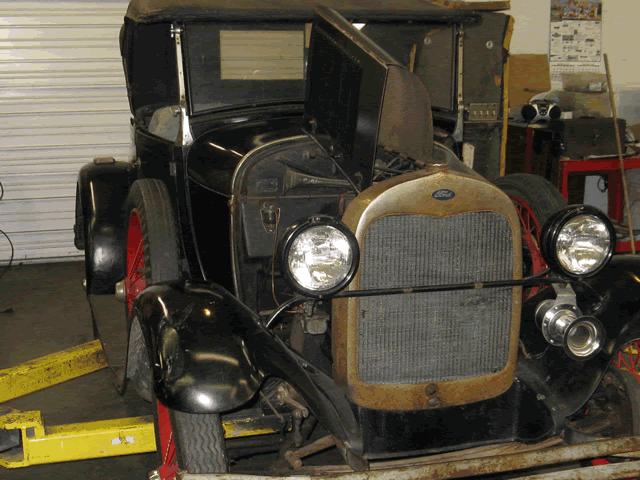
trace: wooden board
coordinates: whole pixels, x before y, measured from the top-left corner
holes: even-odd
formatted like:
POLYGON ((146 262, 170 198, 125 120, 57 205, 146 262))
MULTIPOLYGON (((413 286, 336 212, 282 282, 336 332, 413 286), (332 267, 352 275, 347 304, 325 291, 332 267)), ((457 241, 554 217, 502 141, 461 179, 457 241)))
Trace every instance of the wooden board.
POLYGON ((424 0, 428 3, 442 7, 454 9, 486 11, 491 11, 508 10, 511 8, 510 4, 510 0, 500 1, 467 2, 460 0, 424 0))

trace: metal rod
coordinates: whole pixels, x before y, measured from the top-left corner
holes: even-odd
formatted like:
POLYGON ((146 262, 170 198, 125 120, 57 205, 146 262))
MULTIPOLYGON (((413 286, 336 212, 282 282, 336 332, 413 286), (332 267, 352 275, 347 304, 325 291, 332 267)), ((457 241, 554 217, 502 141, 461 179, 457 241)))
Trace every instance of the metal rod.
POLYGON ((630 205, 624 161, 622 149, 622 145, 618 123, 618 118, 617 109, 615 103, 614 93, 609 66, 608 55, 604 54, 605 69, 606 73, 610 99, 612 114, 614 121, 617 148, 623 187, 623 191, 625 200, 625 209, 627 214, 630 239, 631 253, 634 254, 636 253, 631 210, 630 205))
POLYGON ((556 283, 567 283, 567 280, 559 278, 545 278, 529 277, 521 280, 513 280, 482 282, 458 284, 451 284, 431 286, 413 287, 403 288, 405 287, 344 291, 336 294, 331 298, 340 298, 363 297, 383 295, 393 295, 449 291, 470 290, 486 288, 502 288, 518 286, 540 285, 556 283))
POLYGON ((332 162, 341 175, 347 180, 353 189, 357 194, 361 194, 361 190, 360 190, 334 157, 321 143, 315 136, 314 134, 303 129, 303 131, 322 151, 332 162))
POLYGON ((286 310, 295 304, 310 300, 304 297, 294 297, 281 304, 277 310, 276 309, 264 325, 268 328, 270 328, 276 320, 279 315, 286 310))

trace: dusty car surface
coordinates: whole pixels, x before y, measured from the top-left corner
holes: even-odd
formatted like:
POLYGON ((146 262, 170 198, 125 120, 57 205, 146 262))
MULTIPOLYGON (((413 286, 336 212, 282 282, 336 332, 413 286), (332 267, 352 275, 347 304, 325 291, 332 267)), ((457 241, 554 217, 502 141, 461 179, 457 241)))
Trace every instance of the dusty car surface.
MULTIPOLYGON (((389 478, 429 476, 422 457, 469 449, 505 444, 528 444, 530 449, 634 435, 640 430, 637 382, 630 372, 608 366, 622 348, 640 339, 640 262, 633 256, 615 255, 615 232, 606 215, 583 204, 566 207, 557 191, 542 178, 521 175, 499 178, 504 128, 503 76, 511 24, 506 14, 444 8, 420 1, 327 3, 314 11, 311 2, 131 1, 122 32, 121 46, 135 133, 135 157, 128 163, 102 157, 83 167, 78 178, 76 245, 86 252, 86 292, 120 391, 132 384, 145 399, 158 402, 157 424, 159 463, 155 478, 236 472, 242 457, 280 450, 280 459, 263 470, 270 475, 381 471, 389 478), (305 456, 336 446, 340 461, 332 466, 306 467, 305 456), (106 339, 106 320, 123 332, 119 364, 117 343, 106 339), (113 298, 124 302, 121 315, 104 314, 103 306, 113 298)), ((590 451, 594 457, 634 448, 609 441, 590 451)), ((485 459, 466 473, 504 470, 485 459)))

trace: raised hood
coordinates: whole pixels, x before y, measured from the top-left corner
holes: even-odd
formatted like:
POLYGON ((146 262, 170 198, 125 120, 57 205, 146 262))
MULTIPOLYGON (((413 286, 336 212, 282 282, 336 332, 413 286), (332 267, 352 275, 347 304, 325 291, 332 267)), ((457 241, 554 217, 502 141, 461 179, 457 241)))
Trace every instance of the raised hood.
POLYGON ((363 34, 335 11, 325 7, 317 7, 311 36, 305 107, 306 128, 327 150, 337 155, 342 168, 361 189, 370 185, 377 148, 381 147, 410 157, 426 164, 431 160, 433 147, 433 128, 429 96, 421 80, 363 34))

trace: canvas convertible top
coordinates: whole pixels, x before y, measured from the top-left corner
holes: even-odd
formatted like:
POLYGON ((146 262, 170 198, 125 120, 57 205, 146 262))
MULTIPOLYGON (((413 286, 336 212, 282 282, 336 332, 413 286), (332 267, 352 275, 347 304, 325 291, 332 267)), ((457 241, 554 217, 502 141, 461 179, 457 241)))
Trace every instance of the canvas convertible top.
MULTIPOLYGON (((136 23, 151 23, 174 20, 202 20, 213 19, 224 20, 241 18, 245 20, 260 20, 266 18, 296 19, 311 18, 315 5, 322 5, 336 9, 351 20, 382 18, 389 20, 394 18, 398 19, 441 16, 445 17, 469 15, 467 8, 459 9, 442 6, 423 0, 283 0, 236 0, 231 3, 226 0, 131 0, 126 17, 136 23)), ((439 2, 443 4, 453 2, 439 2)))

